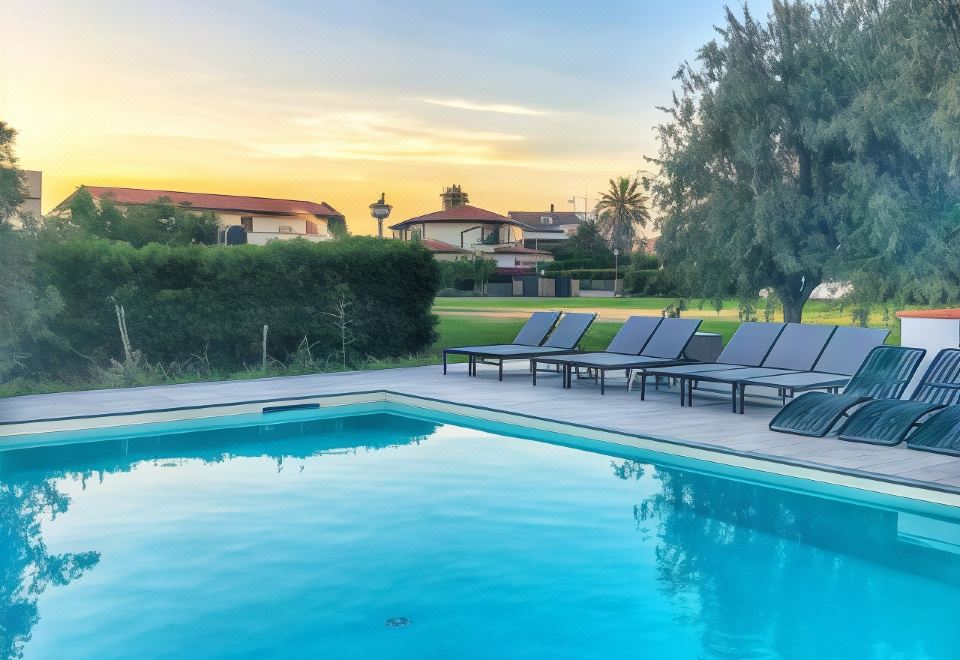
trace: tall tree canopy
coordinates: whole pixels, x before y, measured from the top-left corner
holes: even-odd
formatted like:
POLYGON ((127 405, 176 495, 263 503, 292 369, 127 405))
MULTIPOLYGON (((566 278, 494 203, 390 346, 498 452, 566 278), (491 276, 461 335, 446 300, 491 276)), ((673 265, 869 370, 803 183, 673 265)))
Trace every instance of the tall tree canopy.
POLYGON ((0 121, 0 225, 4 224, 17 213, 26 193, 25 184, 23 173, 17 168, 17 161, 14 150, 16 131, 5 122, 0 121))
POLYGON ((612 248, 631 252, 637 242, 637 230, 646 226, 651 216, 646 206, 647 200, 640 185, 639 178, 619 177, 609 181, 609 189, 602 194, 596 208, 599 226, 612 248))
POLYGON ((696 65, 685 64, 675 76, 680 84, 666 123, 658 127, 660 175, 652 187, 662 233, 657 249, 679 272, 688 289, 702 295, 755 297, 764 287, 774 290, 783 302, 785 319, 798 322, 811 291, 826 278, 848 278, 879 296, 902 290, 930 243, 944 240, 958 196, 945 130, 935 130, 957 93, 945 87, 956 72, 957 52, 944 55, 948 27, 942 17, 941 0, 827 0, 814 5, 804 1, 774 0, 772 14, 760 22, 744 7, 742 19, 729 9, 718 37, 698 50, 696 65))

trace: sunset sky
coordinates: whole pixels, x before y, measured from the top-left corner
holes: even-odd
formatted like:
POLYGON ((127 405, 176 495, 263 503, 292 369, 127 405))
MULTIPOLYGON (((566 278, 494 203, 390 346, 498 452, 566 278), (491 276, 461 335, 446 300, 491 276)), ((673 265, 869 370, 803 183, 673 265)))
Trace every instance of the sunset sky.
MULTIPOLYGON (((723 3, 715 0, 607 2, 457 2, 354 0, 339 2, 126 2, 15 0, 4 3, 4 36, 0 43, 0 118, 19 130, 17 151, 23 168, 44 170, 43 210, 49 210, 81 183, 281 197, 328 202, 344 214, 353 233, 370 233, 375 227, 366 207, 384 191, 394 207, 391 222, 439 209, 441 187, 459 182, 470 195, 471 203, 503 213, 510 210, 571 209, 570 196, 596 195, 610 177, 648 168, 642 156, 656 154, 653 127, 662 118, 655 106, 669 103, 676 67, 710 37, 723 15, 723 3)), ((756 14, 768 11, 767 0, 749 4, 756 14)))

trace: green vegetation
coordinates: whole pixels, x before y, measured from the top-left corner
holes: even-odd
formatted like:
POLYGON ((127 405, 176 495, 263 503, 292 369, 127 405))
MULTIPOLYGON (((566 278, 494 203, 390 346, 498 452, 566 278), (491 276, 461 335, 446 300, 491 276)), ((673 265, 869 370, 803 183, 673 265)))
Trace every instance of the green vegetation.
POLYGON ((216 244, 219 221, 213 212, 195 212, 172 203, 169 198, 163 197, 149 204, 134 206, 124 210, 114 204, 110 198, 104 198, 98 206, 85 188, 81 188, 73 197, 70 207, 70 218, 63 223, 69 229, 74 229, 87 238, 102 238, 126 242, 136 247, 142 247, 151 243, 157 243, 171 245, 216 244))
POLYGON ((765 287, 777 293, 787 318, 798 322, 812 289, 827 279, 855 282, 857 301, 899 299, 928 305, 960 300, 960 258, 958 154, 960 122, 960 15, 954 0, 894 0, 875 2, 775 0, 769 18, 759 21, 744 7, 742 19, 730 10, 717 38, 700 48, 694 65, 684 65, 678 74, 680 89, 659 132, 658 174, 651 187, 662 235, 656 247, 668 265, 679 273, 682 290, 707 297, 753 299, 765 287))
POLYGON ((598 218, 598 224, 609 245, 621 252, 632 252, 637 243, 638 229, 645 227, 650 219, 650 215, 646 205, 647 199, 640 186, 640 180, 635 177, 619 177, 609 181, 609 188, 601 196, 596 207, 598 218))

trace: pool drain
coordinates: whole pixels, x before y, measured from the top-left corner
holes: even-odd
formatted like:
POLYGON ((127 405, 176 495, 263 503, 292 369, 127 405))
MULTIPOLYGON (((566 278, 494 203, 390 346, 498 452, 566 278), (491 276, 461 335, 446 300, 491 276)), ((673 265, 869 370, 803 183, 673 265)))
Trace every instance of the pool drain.
POLYGON ((410 625, 410 620, 406 617, 396 617, 392 618, 388 618, 385 623, 386 627, 393 628, 402 628, 406 627, 410 625))

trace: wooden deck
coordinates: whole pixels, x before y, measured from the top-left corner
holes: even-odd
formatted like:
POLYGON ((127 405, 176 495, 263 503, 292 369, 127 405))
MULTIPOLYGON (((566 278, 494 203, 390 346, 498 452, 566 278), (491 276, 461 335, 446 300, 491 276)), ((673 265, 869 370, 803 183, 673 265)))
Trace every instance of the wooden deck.
POLYGON ((609 380, 605 397, 591 381, 575 381, 571 390, 561 389, 559 375, 542 375, 534 388, 523 364, 505 370, 504 382, 497 382, 496 369, 480 367, 478 378, 467 378, 465 364, 451 365, 449 375, 443 376, 439 366, 239 381, 78 392, 0 399, 0 425, 58 418, 165 410, 183 407, 293 397, 382 390, 529 415, 608 430, 674 440, 752 457, 918 485, 960 494, 960 459, 897 447, 880 447, 839 441, 835 438, 814 439, 770 432, 766 425, 778 408, 768 404, 748 402, 746 415, 731 414, 729 397, 698 395, 693 408, 680 407, 677 392, 650 391, 646 401, 641 401, 638 392, 627 392, 623 378, 609 380))

